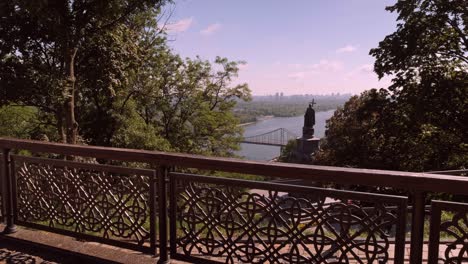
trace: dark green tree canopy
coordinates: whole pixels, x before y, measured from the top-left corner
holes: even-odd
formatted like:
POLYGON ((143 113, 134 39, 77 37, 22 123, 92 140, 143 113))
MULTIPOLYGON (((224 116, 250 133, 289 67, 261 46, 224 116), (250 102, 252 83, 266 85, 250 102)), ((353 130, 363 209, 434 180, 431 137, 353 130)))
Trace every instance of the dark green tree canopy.
MULTIPOLYGON (((78 96, 82 89, 79 85, 80 81, 90 78, 78 70, 80 65, 91 58, 104 57, 94 51, 87 49, 92 42, 96 43, 96 38, 107 37, 123 26, 129 24, 136 16, 149 10, 156 11, 166 1, 158 0, 145 0, 125 1, 121 0, 107 1, 84 1, 80 0, 68 1, 63 0, 47 1, 35 1, 14 0, 0 2, 0 93, 2 98, 0 103, 15 102, 38 107, 54 116, 57 124, 58 136, 62 142, 76 143, 78 139, 78 126, 75 110, 78 96)), ((103 76, 104 81, 117 82, 113 76, 121 73, 122 69, 113 66, 108 76, 103 76)), ((96 60, 94 66, 99 68, 101 60, 96 60)))
MULTIPOLYGON (((386 75, 396 75, 396 80, 403 78, 409 78, 415 75, 415 71, 433 68, 448 67, 452 69, 466 70, 468 65, 468 6, 465 0, 399 0, 396 4, 386 9, 392 12, 397 12, 399 21, 396 31, 379 43, 379 47, 371 50, 370 54, 376 58, 374 70, 380 78, 386 75)), ((396 82, 391 86, 396 88, 400 83, 396 82)))
POLYGON ((392 12, 397 12, 399 23, 396 31, 380 42, 378 47, 369 51, 376 59, 374 70, 380 78, 388 74, 392 79, 392 85, 387 89, 371 90, 353 98, 328 121, 327 128, 327 136, 317 162, 330 165, 417 171, 455 169, 468 167, 468 59, 467 40, 468 6, 464 0, 400 0, 394 5, 386 9, 392 12))

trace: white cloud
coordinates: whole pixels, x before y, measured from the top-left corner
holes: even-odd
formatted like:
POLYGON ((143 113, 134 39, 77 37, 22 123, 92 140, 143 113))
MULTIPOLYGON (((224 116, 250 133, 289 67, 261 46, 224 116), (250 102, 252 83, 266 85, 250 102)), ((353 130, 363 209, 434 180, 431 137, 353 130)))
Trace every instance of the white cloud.
POLYGON ((170 23, 164 26, 164 30, 167 32, 172 33, 178 33, 183 32, 189 29, 193 22, 193 18, 191 17, 189 18, 182 19, 174 23, 170 23))
POLYGON ((295 63, 297 64, 287 64, 287 67, 293 69, 300 69, 304 68, 304 65, 303 64, 299 64, 295 63))
POLYGON ((343 47, 336 50, 336 53, 342 53, 353 52, 357 50, 358 46, 351 45, 347 45, 343 47))
POLYGON ((343 64, 341 61, 333 60, 320 60, 319 63, 314 64, 310 66, 313 69, 317 71, 335 72, 340 70, 343 68, 343 64))
POLYGON ((218 23, 217 23, 209 25, 207 28, 206 28, 200 31, 201 34, 204 35, 211 35, 220 30, 222 26, 218 23))
POLYGON ((291 79, 299 80, 300 79, 304 79, 306 75, 306 72, 300 71, 302 72, 297 72, 288 74, 288 76, 287 77, 291 79))
POLYGON ((312 75, 321 74, 329 72, 337 72, 343 69, 343 64, 341 61, 333 60, 323 60, 318 61, 318 63, 306 65, 304 64, 289 64, 285 66, 290 69, 295 71, 287 75, 288 78, 297 80, 304 79, 312 75))

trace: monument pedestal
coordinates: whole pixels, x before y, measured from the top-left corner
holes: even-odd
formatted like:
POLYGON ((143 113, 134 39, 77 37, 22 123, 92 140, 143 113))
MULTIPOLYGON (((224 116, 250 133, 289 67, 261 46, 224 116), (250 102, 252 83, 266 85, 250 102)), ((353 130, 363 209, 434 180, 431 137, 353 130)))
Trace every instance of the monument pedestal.
POLYGON ((311 138, 304 138, 302 137, 297 139, 297 151, 303 155, 303 156, 310 157, 312 153, 316 152, 319 148, 320 139, 315 137, 311 138))

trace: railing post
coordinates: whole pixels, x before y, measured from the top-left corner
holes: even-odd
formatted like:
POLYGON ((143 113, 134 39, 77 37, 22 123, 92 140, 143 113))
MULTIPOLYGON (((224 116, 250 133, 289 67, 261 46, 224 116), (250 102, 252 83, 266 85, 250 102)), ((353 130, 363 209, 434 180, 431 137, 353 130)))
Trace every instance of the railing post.
MULTIPOLYGON (((170 229, 170 255, 172 259, 175 256, 177 247, 176 241, 177 235, 176 231, 177 232, 176 228, 177 228, 176 222, 177 218, 176 215, 177 205, 176 180, 172 175, 169 175, 169 214, 170 223, 171 223, 169 227, 170 229)), ((172 167, 171 172, 176 171, 172 167)))
POLYGON ((428 258, 428 263, 431 264, 438 264, 439 248, 440 238, 440 234, 441 216, 442 210, 440 206, 440 204, 434 203, 431 204, 430 229, 429 241, 428 258))
POLYGON ((13 190, 14 186, 13 187, 13 182, 11 171, 11 164, 10 149, 3 149, 3 174, 4 178, 3 182, 6 185, 4 189, 6 194, 2 197, 7 198, 3 202, 5 203, 6 213, 6 226, 4 230, 4 234, 8 234, 15 233, 17 229, 14 222, 15 215, 14 208, 14 200, 13 194, 14 194, 13 190))
POLYGON ((149 179, 149 195, 150 217, 150 246, 153 254, 156 254, 156 247, 157 249, 156 242, 157 244, 156 237, 156 225, 157 203, 157 174, 156 170, 152 170, 154 171, 149 179))
POLYGON ((424 192, 418 190, 418 191, 413 192, 413 197, 412 220, 411 232, 410 259, 410 263, 422 263, 423 252, 424 234, 424 228, 425 206, 425 196, 424 192))
POLYGON ((167 167, 163 165, 160 165, 157 171, 158 185, 158 197, 159 219, 159 248, 160 252, 159 257, 158 264, 163 264, 170 263, 168 251, 168 235, 167 212, 167 190, 166 186, 167 172, 167 167))
MULTIPOLYGON (((1 217, 0 221, 3 223, 5 222, 6 216, 6 200, 7 202, 6 195, 6 186, 4 174, 4 167, 2 167, 7 165, 3 165, 4 160, 3 159, 3 155, 1 157, 0 165, 1 163, 0 172, 0 178, 1 198, 1 206, 0 211, 1 209, 1 217)), ((2 154, 3 154, 3 150, 2 149, 2 154)))

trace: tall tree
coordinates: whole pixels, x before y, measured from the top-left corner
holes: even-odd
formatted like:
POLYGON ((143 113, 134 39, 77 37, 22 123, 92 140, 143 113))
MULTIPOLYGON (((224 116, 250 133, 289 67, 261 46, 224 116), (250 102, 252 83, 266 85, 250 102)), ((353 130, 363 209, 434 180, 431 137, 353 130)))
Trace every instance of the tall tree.
MULTIPOLYGON (((163 4, 164 0, 144 0, 126 1, 122 0, 104 1, 63 0, 47 1, 34 1, 15 0, 0 2, 0 91, 3 103, 11 101, 37 107, 55 117, 57 125, 58 137, 64 142, 75 144, 78 138, 78 125, 75 114, 76 98, 80 91, 77 85, 80 79, 87 79, 77 69, 82 61, 90 55, 84 48, 88 41, 102 35, 106 35, 138 12, 149 9, 156 9, 163 4)), ((99 61, 96 61, 95 67, 99 67, 99 61)))
POLYGON ((170 145, 172 150, 181 152, 223 156, 233 156, 232 150, 237 149, 241 138, 241 129, 238 125, 239 121, 232 112, 237 100, 250 100, 250 91, 247 84, 232 85, 233 78, 237 76, 239 70, 237 62, 230 61, 224 58, 217 57, 213 66, 208 61, 204 61, 199 58, 193 59, 183 59, 166 48, 161 48, 148 57, 148 69, 145 75, 140 75, 135 79, 131 90, 134 94, 137 105, 137 111, 146 124, 153 126, 170 145))
POLYGON ((379 97, 369 97, 373 92, 363 94, 350 100, 343 110, 338 110, 328 124, 327 139, 319 159, 319 163, 326 164, 418 171, 439 170, 468 167, 468 44, 467 40, 468 6, 464 0, 400 0, 386 10, 399 13, 397 30, 379 43, 379 47, 371 50, 370 54, 376 58, 374 69, 380 78, 387 75, 392 78, 392 83, 387 91, 381 89, 379 97), (379 106, 369 108, 369 103, 379 106), (372 114, 362 116, 363 112, 372 114))
POLYGON ((388 169, 395 169, 394 165, 398 163, 396 157, 392 157, 390 149, 385 148, 391 145, 392 138, 381 135, 385 128, 381 126, 392 120, 393 116, 389 116, 391 104, 388 98, 389 93, 383 89, 381 90, 372 89, 372 90, 364 92, 359 96, 353 96, 343 107, 336 110, 334 114, 327 122, 326 136, 322 142, 321 150, 316 158, 316 163, 337 166, 343 166, 388 169))
POLYGON ((430 167, 437 169, 467 166, 460 158, 468 158, 468 152, 468 84, 468 6, 464 0, 417 0, 405 1, 401 0, 386 9, 398 13, 398 22, 397 30, 379 43, 379 47, 371 50, 370 54, 376 58, 374 69, 380 78, 386 75, 393 76, 392 84, 389 88, 398 104, 398 110, 402 116, 407 116, 404 125, 410 139, 418 135, 414 148, 408 141, 406 145, 408 152, 416 150, 422 146, 432 146, 419 154, 422 160, 427 159, 427 164, 416 166, 419 170, 430 167), (458 157, 454 162, 450 157, 458 157))
POLYGON ((399 0, 395 5, 387 7, 388 12, 398 12, 398 21, 397 30, 380 42, 377 48, 371 49, 370 54, 376 58, 374 69, 380 78, 387 74, 395 77, 390 89, 396 91, 408 81, 413 81, 419 71, 444 68, 450 70, 466 71, 468 64, 468 6, 465 0, 399 0))

